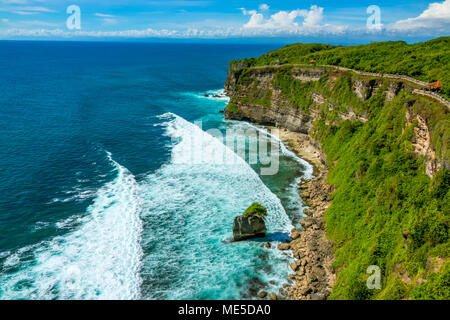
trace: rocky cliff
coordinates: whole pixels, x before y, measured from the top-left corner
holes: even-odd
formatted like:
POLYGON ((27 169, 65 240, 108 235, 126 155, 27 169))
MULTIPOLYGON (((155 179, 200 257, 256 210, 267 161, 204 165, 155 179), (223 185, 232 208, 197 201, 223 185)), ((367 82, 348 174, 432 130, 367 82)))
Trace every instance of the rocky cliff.
MULTIPOLYGON (((310 134, 315 121, 319 119, 325 119, 326 124, 335 125, 344 120, 367 122, 372 107, 382 98, 384 103, 390 102, 403 91, 413 95, 415 90, 410 83, 401 79, 392 80, 361 75, 347 71, 324 68, 285 66, 248 67, 243 60, 230 63, 225 90, 230 99, 230 103, 225 110, 226 119, 241 120, 246 120, 260 124, 280 127, 295 132, 310 134), (298 86, 290 86, 285 84, 290 79, 298 86), (299 92, 301 96, 300 103, 294 98, 299 92), (324 112, 332 115, 332 117, 324 117, 324 112), (283 79, 279 80, 281 74, 283 79)), ((431 139, 432 132, 427 121, 432 121, 425 109, 412 115, 411 110, 420 109, 420 105, 431 99, 409 101, 405 119, 409 125, 411 117, 422 119, 420 132, 429 137, 428 139, 416 135, 414 146, 417 156, 425 156, 427 173, 431 178, 440 167, 450 168, 448 155, 443 152, 444 148, 437 148, 433 146, 431 139), (435 149, 440 149, 441 153, 437 155, 435 149), (413 105, 417 103, 419 107, 413 105)))
MULTIPOLYGON (((226 108, 225 113, 227 118, 238 120, 250 120, 262 124, 277 126, 296 132, 308 133, 312 126, 312 122, 315 118, 315 114, 309 114, 297 108, 292 108, 286 98, 282 95, 281 91, 274 87, 272 83, 274 76, 278 69, 276 68, 265 68, 239 69, 232 65, 230 68, 225 86, 226 93, 231 97, 233 108, 226 108), (243 70, 245 70, 245 75, 246 79, 242 81, 243 70)), ((319 80, 321 76, 325 74, 327 70, 315 69, 299 69, 295 68, 293 77, 302 81, 319 80)), ((320 94, 313 96, 319 105, 322 102, 320 94)))
POLYGON ((317 168, 316 178, 300 187, 302 198, 312 209, 303 223, 304 231, 293 230, 293 241, 287 246, 298 260, 290 266, 295 273, 290 277, 296 281, 288 293, 290 297, 296 299, 322 299, 329 296, 334 299, 364 299, 371 298, 394 299, 425 296, 439 282, 438 270, 429 269, 426 260, 441 259, 448 273, 448 214, 445 209, 448 205, 445 195, 449 182, 449 111, 446 105, 432 99, 416 94, 417 90, 411 82, 403 79, 389 79, 359 72, 322 67, 276 66, 250 66, 246 60, 231 62, 225 88, 231 101, 225 110, 226 119, 242 120, 288 129, 285 135, 300 155, 305 146, 315 150, 311 159, 317 168), (369 291, 365 286, 367 261, 380 264, 385 277, 383 289, 376 291, 369 291), (435 231, 437 227, 440 233, 434 240, 430 240, 435 231), (422 174, 428 176, 428 180, 422 178, 422 174))

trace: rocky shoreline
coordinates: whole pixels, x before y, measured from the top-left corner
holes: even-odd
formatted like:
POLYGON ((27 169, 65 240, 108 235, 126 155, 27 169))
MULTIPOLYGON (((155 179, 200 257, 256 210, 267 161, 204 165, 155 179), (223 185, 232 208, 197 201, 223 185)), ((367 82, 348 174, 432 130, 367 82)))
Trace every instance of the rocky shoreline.
POLYGON ((291 268, 295 273, 290 275, 291 280, 295 281, 293 285, 286 290, 288 298, 295 300, 322 300, 328 297, 336 280, 336 276, 332 267, 334 257, 331 241, 327 240, 325 229, 324 213, 331 203, 328 197, 333 191, 332 187, 326 183, 327 171, 325 156, 320 147, 311 137, 305 134, 294 132, 284 129, 280 129, 279 138, 288 143, 296 154, 314 166, 314 178, 308 181, 302 180, 299 186, 299 191, 304 203, 312 209, 305 209, 306 218, 301 223, 303 230, 292 230, 290 243, 282 243, 277 248, 281 250, 291 250, 296 261, 291 264, 291 268))

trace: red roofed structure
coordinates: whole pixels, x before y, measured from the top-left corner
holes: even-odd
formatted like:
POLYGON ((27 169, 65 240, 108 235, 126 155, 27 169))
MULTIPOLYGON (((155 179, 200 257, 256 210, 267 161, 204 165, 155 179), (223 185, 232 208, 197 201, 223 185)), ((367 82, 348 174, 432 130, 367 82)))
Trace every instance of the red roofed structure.
POLYGON ((441 81, 438 81, 430 83, 429 82, 428 87, 429 87, 433 89, 437 89, 441 88, 442 84, 442 82, 441 81))

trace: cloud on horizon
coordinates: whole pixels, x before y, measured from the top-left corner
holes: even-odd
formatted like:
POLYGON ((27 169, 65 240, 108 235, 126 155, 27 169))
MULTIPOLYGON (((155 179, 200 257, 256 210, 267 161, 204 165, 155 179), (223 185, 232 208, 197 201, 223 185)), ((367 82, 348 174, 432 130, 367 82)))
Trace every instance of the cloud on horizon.
MULTIPOLYGON (((66 38, 87 37, 108 38, 112 37, 125 38, 198 38, 213 39, 257 37, 273 37, 314 36, 358 36, 373 35, 377 33, 381 36, 406 36, 414 34, 413 36, 434 34, 439 35, 447 35, 450 28, 450 0, 428 4, 428 8, 416 17, 405 19, 383 26, 380 30, 374 31, 365 27, 353 27, 343 24, 332 24, 326 23, 326 14, 325 9, 314 4, 306 9, 282 10, 278 11, 272 10, 268 4, 263 3, 255 10, 240 9, 242 14, 249 19, 244 23, 221 27, 210 27, 204 26, 196 28, 181 27, 177 29, 165 28, 150 28, 108 31, 102 30, 80 30, 74 31, 59 29, 31 29, 19 27, 11 28, 0 32, 0 37, 57 37, 66 38)), ((92 15, 101 19, 105 25, 113 25, 119 23, 116 15, 96 12, 92 15)), ((25 14, 30 14, 48 12, 54 12, 54 10, 43 7, 22 7, 21 11, 25 14)), ((27 0, 2 0, 11 3, 23 3, 27 0)), ((190 4, 203 5, 205 1, 191 1, 190 4)))
MULTIPOLYGON (((244 8, 241 9, 244 15, 250 15, 250 20, 242 27, 249 29, 258 29, 288 31, 295 31, 302 27, 295 20, 300 17, 304 18, 302 26, 305 27, 315 27, 319 25, 323 18, 323 8, 313 5, 310 10, 302 9, 298 9, 291 11, 279 11, 273 14, 267 19, 264 17, 263 13, 255 10, 251 10, 249 11, 244 8)), ((265 11, 270 10, 268 6, 264 4, 260 6, 260 11, 265 11)))
POLYGON ((446 0, 442 2, 431 3, 427 9, 418 16, 414 18, 410 18, 403 20, 398 21, 391 26, 394 30, 405 31, 410 31, 424 29, 436 29, 450 31, 450 0, 446 0))

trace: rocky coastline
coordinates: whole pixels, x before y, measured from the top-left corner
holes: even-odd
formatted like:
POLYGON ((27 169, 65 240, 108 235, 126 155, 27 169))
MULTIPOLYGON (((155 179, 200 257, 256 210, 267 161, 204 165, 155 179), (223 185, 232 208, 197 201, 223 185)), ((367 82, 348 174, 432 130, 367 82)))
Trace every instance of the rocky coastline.
POLYGON ((319 144, 308 135, 280 128, 278 136, 282 140, 287 143, 298 156, 312 164, 314 168, 314 178, 310 180, 302 180, 298 187, 302 200, 311 209, 305 209, 306 218, 301 223, 303 230, 292 230, 290 243, 282 243, 278 245, 278 250, 291 250, 295 260, 290 266, 293 272, 290 276, 290 280, 294 280, 291 286, 283 290, 287 298, 295 300, 319 300, 326 299, 335 283, 336 277, 332 265, 334 258, 331 241, 327 240, 325 229, 324 213, 331 203, 328 197, 332 192, 332 187, 326 183, 327 169, 325 155, 320 148, 319 144))
MULTIPOLYGON (((283 106, 283 99, 278 91, 273 88, 271 84, 273 73, 254 70, 260 82, 258 87, 272 90, 271 107, 267 108, 242 102, 241 93, 249 88, 241 87, 240 93, 236 92, 235 85, 237 76, 232 67, 229 72, 225 90, 232 99, 231 105, 235 102, 239 111, 232 111, 229 105, 225 110, 225 117, 229 119, 253 122, 265 126, 269 129, 276 128, 273 132, 283 141, 301 158, 309 162, 314 168, 314 178, 308 181, 302 180, 298 187, 300 195, 305 205, 309 207, 304 213, 308 216, 301 222, 302 230, 292 230, 291 235, 292 242, 279 244, 277 249, 284 251, 291 250, 295 260, 290 266, 293 272, 278 293, 264 294, 260 298, 304 300, 313 300, 326 299, 330 293, 336 280, 336 276, 332 267, 334 256, 331 242, 327 239, 325 229, 324 213, 331 203, 328 197, 333 190, 326 182, 327 172, 326 155, 321 149, 321 145, 309 135, 313 122, 318 116, 314 110, 309 116, 300 110, 283 106)), ((308 80, 317 75, 311 74, 311 70, 301 70, 303 77, 308 80)))
POLYGON ((304 204, 311 209, 305 209, 306 218, 300 223, 303 230, 292 230, 290 243, 282 243, 277 248, 281 250, 291 250, 295 260, 290 266, 294 273, 289 276, 295 282, 286 290, 288 298, 296 300, 323 300, 330 294, 336 278, 332 265, 334 258, 331 241, 327 240, 325 229, 324 213, 331 203, 329 196, 333 191, 332 187, 326 183, 327 174, 326 157, 318 143, 308 135, 279 128, 279 138, 288 144, 298 156, 312 164, 314 168, 314 178, 310 180, 302 180, 298 187, 299 192, 304 204))
MULTIPOLYGON (((278 138, 288 145, 297 155, 311 164, 314 169, 314 177, 310 180, 302 179, 298 186, 298 191, 304 203, 308 208, 303 211, 306 216, 301 222, 302 230, 292 229, 291 234, 291 242, 281 243, 275 248, 268 242, 265 247, 283 251, 291 251, 295 260, 289 265, 293 272, 277 293, 270 293, 258 290, 265 288, 265 284, 254 285, 250 296, 273 300, 283 299, 302 300, 325 300, 331 292, 336 280, 336 275, 333 269, 334 255, 332 248, 332 242, 326 238, 324 213, 331 204, 329 196, 333 191, 332 186, 328 185, 326 181, 328 172, 326 162, 326 156, 316 141, 307 134, 290 131, 284 128, 277 128, 271 132, 277 134, 278 138)), ((275 127, 266 127, 270 130, 275 127)))

